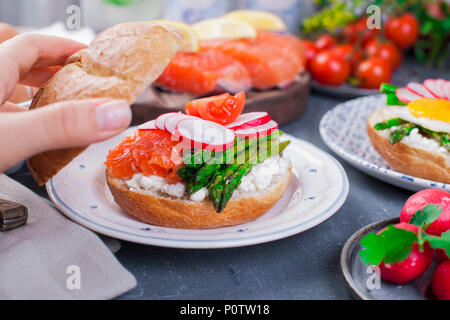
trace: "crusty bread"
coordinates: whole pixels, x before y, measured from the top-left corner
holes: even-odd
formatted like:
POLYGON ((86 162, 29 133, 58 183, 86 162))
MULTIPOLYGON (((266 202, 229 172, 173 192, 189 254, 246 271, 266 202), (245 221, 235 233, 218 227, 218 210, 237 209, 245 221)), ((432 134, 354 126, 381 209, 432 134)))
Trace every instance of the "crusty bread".
MULTIPOLYGON (((40 90, 33 100, 31 109, 42 107, 56 102, 68 100, 105 97, 127 100, 130 104, 135 101, 145 88, 153 82, 163 71, 180 46, 183 36, 177 31, 164 26, 147 22, 132 22, 117 25, 102 32, 95 38, 88 48, 82 50, 69 57, 64 67, 53 76, 40 90)), ((86 148, 83 147, 45 152, 32 157, 26 162, 36 181, 41 185, 45 183, 61 169, 86 148)))
POLYGON ((111 176, 108 168, 106 172, 107 178, 107 182, 116 203, 123 209, 140 220, 150 224, 167 227, 189 229, 204 229, 235 225, 245 223, 256 219, 268 211, 284 194, 291 178, 291 170, 272 183, 272 184, 266 191, 243 196, 234 194, 222 213, 217 213, 214 209, 211 201, 208 198, 200 202, 191 201, 187 199, 177 199, 151 192, 130 190, 124 179, 118 179, 111 176))
POLYGON ((375 149, 392 168, 400 172, 417 177, 445 183, 450 183, 450 165, 442 155, 419 148, 412 147, 401 142, 391 145, 388 138, 379 131, 374 129, 374 125, 378 122, 389 119, 383 119, 382 109, 377 109, 367 121, 367 132, 372 144, 375 149))

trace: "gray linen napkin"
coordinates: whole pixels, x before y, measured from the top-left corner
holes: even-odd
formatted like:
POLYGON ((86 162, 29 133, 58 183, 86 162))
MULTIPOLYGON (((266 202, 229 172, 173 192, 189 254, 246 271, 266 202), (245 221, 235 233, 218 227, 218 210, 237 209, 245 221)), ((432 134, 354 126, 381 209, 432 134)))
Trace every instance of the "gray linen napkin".
POLYGON ((0 299, 108 299, 116 297, 130 290, 136 286, 136 281, 133 275, 124 268, 96 234, 80 226, 66 218, 47 201, 5 175, 0 175, 0 198, 21 203, 29 209, 27 225, 5 232, 0 232, 0 299))

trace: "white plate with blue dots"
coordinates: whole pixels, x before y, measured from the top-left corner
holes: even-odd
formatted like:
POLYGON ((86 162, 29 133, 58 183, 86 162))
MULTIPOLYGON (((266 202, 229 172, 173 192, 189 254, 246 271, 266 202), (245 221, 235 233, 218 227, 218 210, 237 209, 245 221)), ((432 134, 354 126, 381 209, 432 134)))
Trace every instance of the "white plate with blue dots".
POLYGON ((331 217, 345 202, 349 189, 348 179, 344 170, 337 160, 325 152, 306 142, 287 135, 291 143, 284 151, 285 155, 291 159, 293 170, 292 178, 284 195, 266 214, 255 220, 241 225, 204 230, 194 230, 167 228, 146 224, 128 214, 115 204, 106 182, 104 161, 109 150, 120 141, 123 136, 136 128, 131 128, 123 134, 108 141, 92 145, 69 164, 47 183, 47 191, 54 204, 70 219, 96 232, 122 240, 163 247, 207 249, 245 246, 267 242, 291 236, 311 228, 331 217))

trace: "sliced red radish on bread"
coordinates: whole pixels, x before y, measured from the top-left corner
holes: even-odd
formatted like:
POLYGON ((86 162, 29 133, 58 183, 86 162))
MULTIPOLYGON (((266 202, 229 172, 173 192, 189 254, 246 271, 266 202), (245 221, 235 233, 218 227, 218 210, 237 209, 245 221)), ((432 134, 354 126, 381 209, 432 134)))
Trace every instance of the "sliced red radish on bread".
POLYGON ((443 91, 445 95, 447 100, 450 100, 450 81, 446 81, 443 85, 443 91))
POLYGON ((170 113, 166 113, 161 115, 156 118, 155 122, 155 126, 158 128, 162 130, 165 130, 165 120, 169 117, 175 115, 179 115, 183 113, 179 112, 172 112, 170 113))
POLYGON ((445 84, 446 80, 442 79, 436 79, 435 82, 435 86, 436 92, 435 92, 439 99, 447 99, 447 98, 444 91, 443 85, 445 84))
POLYGON ((428 79, 424 81, 423 85, 426 89, 432 96, 432 98, 440 98, 437 92, 438 88, 437 89, 436 81, 433 79, 428 79))
POLYGON ((271 120, 270 115, 266 112, 251 112, 249 113, 241 114, 235 121, 231 123, 226 125, 226 127, 233 130, 244 129, 253 127, 265 124, 271 120))
POLYGON ((400 100, 405 103, 408 103, 414 101, 418 99, 423 98, 423 96, 417 94, 406 88, 398 88, 395 93, 399 100, 400 100))
POLYGON ((190 118, 186 118, 178 122, 176 126, 175 135, 181 138, 182 143, 191 148, 200 148, 218 152, 226 150, 234 145, 235 136, 233 131, 217 123, 197 118, 192 117, 190 118))
POLYGON ((138 126, 138 130, 143 131, 157 130, 160 129, 156 127, 155 122, 156 122, 155 120, 151 120, 138 126))
POLYGON ((258 126, 253 127, 244 129, 240 129, 235 131, 234 132, 237 137, 244 138, 255 138, 262 137, 266 136, 270 134, 278 128, 278 124, 275 121, 271 120, 265 124, 258 126))
POLYGON ((178 122, 185 119, 192 118, 199 119, 199 118, 181 113, 176 113, 167 117, 164 122, 164 129, 173 135, 177 135, 175 133, 176 126, 178 122))
POLYGON ((413 93, 419 96, 421 97, 419 98, 434 98, 434 97, 425 86, 422 85, 422 84, 414 82, 411 82, 407 84, 407 89, 409 90, 413 93))

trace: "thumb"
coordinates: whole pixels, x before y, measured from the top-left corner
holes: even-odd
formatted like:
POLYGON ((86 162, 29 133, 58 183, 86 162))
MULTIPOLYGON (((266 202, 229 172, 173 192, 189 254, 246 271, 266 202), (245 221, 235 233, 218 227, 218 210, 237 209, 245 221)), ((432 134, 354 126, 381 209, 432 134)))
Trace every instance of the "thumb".
POLYGON ((7 141, 15 141, 14 145, 10 144, 5 150, 18 161, 40 152, 57 149, 86 146, 90 144, 104 140, 116 135, 128 127, 131 121, 132 116, 129 104, 124 100, 98 99, 90 99, 86 100, 65 101, 27 112, 15 113, 6 113, 0 117, 1 122, 6 124, 0 128, 0 134, 6 133, 2 137, 9 136, 14 140, 1 139, 3 143, 7 141))

